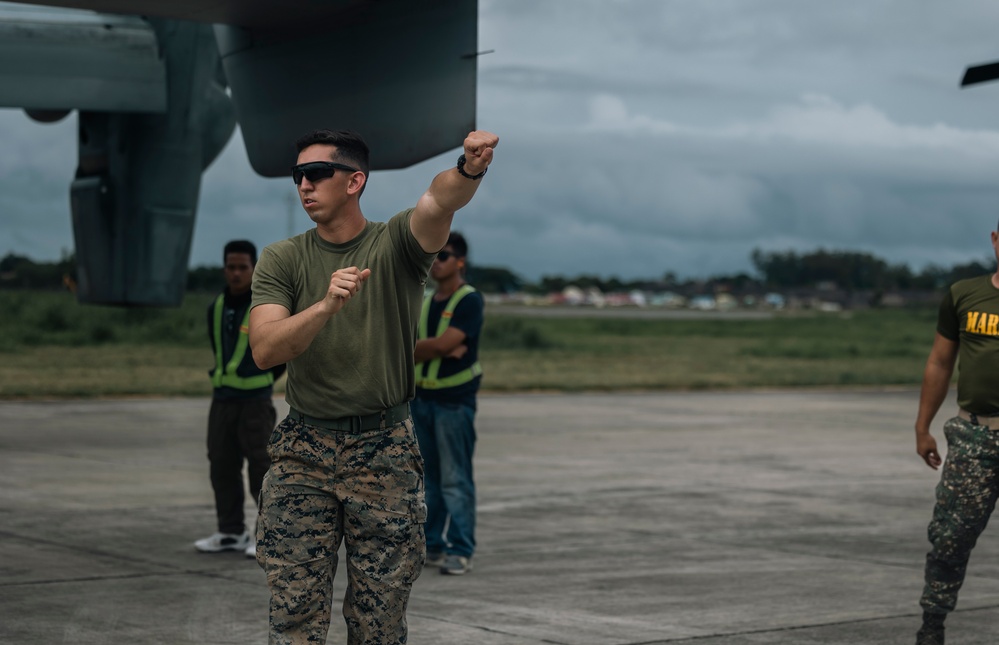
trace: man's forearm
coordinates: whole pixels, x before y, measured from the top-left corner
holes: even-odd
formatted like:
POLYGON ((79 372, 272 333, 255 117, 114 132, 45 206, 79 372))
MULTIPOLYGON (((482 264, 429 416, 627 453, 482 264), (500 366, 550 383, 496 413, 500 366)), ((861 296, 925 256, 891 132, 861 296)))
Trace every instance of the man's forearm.
POLYGON ((441 216, 449 216, 456 212, 469 203, 482 181, 469 179, 460 175, 455 167, 441 172, 434 178, 429 189, 428 193, 434 201, 441 216))
POLYGON ((256 364, 262 369, 290 361, 304 352, 328 320, 342 309, 371 274, 370 268, 361 270, 354 266, 340 269, 331 274, 329 290, 323 298, 305 310, 292 315, 286 307, 274 304, 261 305, 250 311, 250 342, 256 364))
POLYGON ((454 168, 439 173, 432 182, 430 187, 419 200, 411 222, 412 232, 425 252, 431 253, 440 250, 446 242, 455 212, 468 203, 474 195, 479 183, 460 176, 454 168))
POLYGON ((420 363, 439 358, 446 357, 462 343, 461 339, 456 341, 442 337, 438 337, 428 339, 418 340, 415 346, 414 353, 414 363, 420 363))
POLYGON ((414 350, 414 363, 421 363, 436 358, 437 354, 433 351, 431 343, 427 340, 417 340, 414 350))
POLYGON ((320 302, 294 315, 281 319, 262 323, 251 330, 250 341, 254 359, 260 369, 265 369, 288 362, 303 353, 332 315, 332 313, 327 312, 320 302))
POLYGON ((915 427, 917 435, 928 433, 932 421, 946 397, 949 388, 952 370, 931 362, 926 367, 922 384, 917 418, 915 427))
POLYGON ((464 176, 455 166, 437 174, 415 207, 411 221, 412 231, 424 252, 431 253, 439 251, 445 244, 454 214, 470 202, 481 183, 481 178, 492 162, 494 149, 499 140, 495 135, 482 131, 472 131, 463 142, 464 176))

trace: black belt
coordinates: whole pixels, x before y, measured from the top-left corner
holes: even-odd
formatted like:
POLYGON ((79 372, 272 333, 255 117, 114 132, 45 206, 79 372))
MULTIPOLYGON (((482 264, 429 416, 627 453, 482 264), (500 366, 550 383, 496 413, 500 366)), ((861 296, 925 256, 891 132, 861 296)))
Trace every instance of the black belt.
POLYGON ((318 418, 307 415, 293 408, 289 409, 289 417, 306 425, 313 426, 335 431, 355 433, 399 424, 410 418, 409 402, 406 402, 378 412, 366 415, 356 415, 330 419, 318 418))
POLYGON ((992 430, 999 430, 999 415, 981 415, 973 413, 963 409, 959 409, 958 416, 961 418, 970 422, 974 425, 978 425, 986 427, 992 430))

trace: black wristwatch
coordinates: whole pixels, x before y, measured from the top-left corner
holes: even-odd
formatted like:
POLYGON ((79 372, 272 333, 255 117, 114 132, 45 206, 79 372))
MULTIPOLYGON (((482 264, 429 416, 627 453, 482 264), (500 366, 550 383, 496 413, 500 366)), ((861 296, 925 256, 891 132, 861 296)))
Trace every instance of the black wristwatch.
POLYGON ((463 153, 457 160, 457 170, 462 176, 472 180, 479 180, 487 173, 488 167, 481 172, 475 175, 471 175, 464 171, 464 166, 466 162, 466 158, 463 153))

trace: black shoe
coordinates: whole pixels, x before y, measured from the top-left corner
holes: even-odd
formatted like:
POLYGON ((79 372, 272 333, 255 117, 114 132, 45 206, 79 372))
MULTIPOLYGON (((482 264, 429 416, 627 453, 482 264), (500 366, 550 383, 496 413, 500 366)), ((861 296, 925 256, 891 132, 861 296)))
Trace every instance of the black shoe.
POLYGON ((945 645, 943 625, 938 627, 924 627, 917 632, 916 645, 945 645))
POLYGON ((944 620, 947 614, 934 614, 924 613, 922 628, 917 632, 916 645, 944 645, 945 641, 944 630, 944 620))
POLYGON ((446 575, 464 575, 472 570, 471 558, 452 554, 447 554, 445 560, 440 569, 440 573, 446 575))

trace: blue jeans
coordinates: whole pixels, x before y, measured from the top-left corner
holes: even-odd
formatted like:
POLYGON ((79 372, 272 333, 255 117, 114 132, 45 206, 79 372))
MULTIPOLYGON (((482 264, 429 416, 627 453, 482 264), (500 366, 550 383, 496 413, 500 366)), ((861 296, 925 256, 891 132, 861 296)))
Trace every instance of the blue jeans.
POLYGON ((476 439, 474 424, 474 408, 467 405, 429 401, 418 397, 410 403, 419 446, 424 461, 427 514, 425 529, 428 552, 447 553, 471 558, 475 546, 476 500, 472 461, 476 439))

